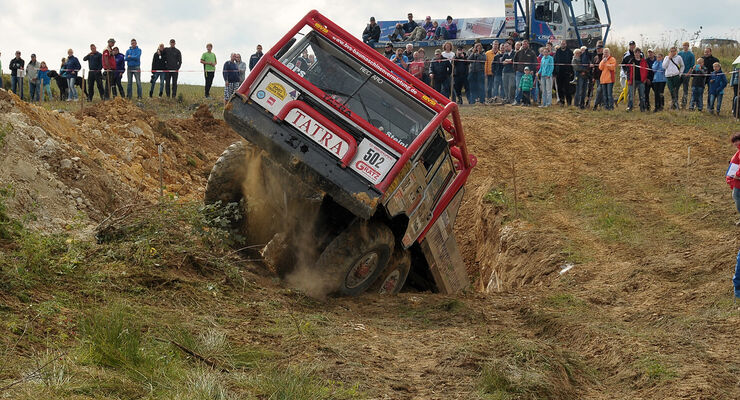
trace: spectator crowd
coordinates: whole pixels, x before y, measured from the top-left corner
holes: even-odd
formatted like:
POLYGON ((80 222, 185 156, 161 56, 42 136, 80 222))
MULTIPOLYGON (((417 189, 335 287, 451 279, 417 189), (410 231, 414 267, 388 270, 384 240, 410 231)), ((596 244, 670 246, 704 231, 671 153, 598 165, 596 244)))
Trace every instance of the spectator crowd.
MULTIPOLYGON (((135 85, 136 98, 143 98, 143 90, 141 81, 142 65, 142 51, 138 46, 137 39, 131 39, 129 48, 122 52, 116 45, 115 39, 109 38, 105 47, 101 53, 95 44, 90 44, 88 53, 80 60, 71 48, 67 50, 67 56, 62 58, 58 70, 51 70, 45 61, 38 61, 35 53, 31 55, 28 64, 22 57, 21 51, 16 51, 8 66, 10 71, 10 89, 21 98, 33 102, 52 100, 51 79, 55 79, 59 92, 59 100, 78 101, 80 95, 77 88, 81 90, 88 101, 93 101, 96 86, 100 99, 107 100, 117 96, 129 98, 133 98, 135 85), (122 79, 125 73, 127 77, 127 87, 124 94, 122 79), (84 71, 82 63, 86 63, 87 79, 83 78, 84 71)), ((170 39, 168 48, 161 42, 152 56, 149 97, 154 97, 156 85, 159 80, 158 97, 177 98, 179 72, 182 65, 182 53, 176 46, 176 39, 170 39)), ((230 58, 223 64, 223 76, 225 83, 225 100, 227 100, 245 79, 247 68, 252 69, 262 56, 262 47, 258 44, 256 53, 250 57, 249 68, 238 53, 232 53, 230 58)), ((209 43, 200 59, 203 69, 205 84, 204 96, 209 99, 217 64, 216 54, 212 52, 213 45, 209 43)), ((3 87, 2 65, 0 61, 0 88, 3 87)))
MULTIPOLYGON (((457 28, 450 15, 443 26, 436 25, 428 15, 422 25, 413 20, 413 14, 408 13, 408 22, 396 25, 385 46, 384 55, 419 79, 452 100, 462 104, 465 99, 469 105, 475 103, 552 106, 554 95, 558 105, 594 109, 613 110, 618 103, 626 101, 626 111, 658 112, 665 109, 666 87, 670 100, 669 109, 705 110, 704 98, 708 112, 719 114, 726 86, 731 85, 734 92, 732 100, 738 97, 738 68, 731 72, 729 80, 710 47, 704 48, 702 56, 695 56, 688 42, 683 43, 681 51, 674 46, 665 54, 649 48, 646 53, 631 41, 625 54, 615 54, 600 41, 594 50, 583 47, 571 49, 566 41, 555 43, 549 42, 535 51, 527 39, 516 41, 512 38, 500 43, 495 41, 485 48, 479 40, 467 50, 462 46, 454 47, 451 40, 456 38, 457 28), (448 40, 428 59, 424 48, 414 49, 412 41, 425 40, 448 40), (618 80, 623 91, 614 97, 614 87, 618 80)), ((362 35, 363 41, 371 47, 379 42, 381 30, 372 16, 362 35)), ((736 101, 732 101, 732 113, 736 114, 736 101)))

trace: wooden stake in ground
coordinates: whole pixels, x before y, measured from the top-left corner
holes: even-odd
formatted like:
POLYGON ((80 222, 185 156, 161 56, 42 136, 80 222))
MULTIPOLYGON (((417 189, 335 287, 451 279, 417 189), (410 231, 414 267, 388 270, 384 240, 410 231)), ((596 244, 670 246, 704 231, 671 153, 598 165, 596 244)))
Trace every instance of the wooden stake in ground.
POLYGON ((516 176, 515 163, 512 159, 511 165, 513 180, 513 184, 514 196, 513 198, 514 202, 515 214, 515 218, 518 218, 518 199, 517 201, 518 193, 517 189, 516 176))
POLYGON ((160 199, 163 195, 163 163, 162 158, 163 148, 161 143, 157 145, 158 149, 159 169, 159 173, 160 199))

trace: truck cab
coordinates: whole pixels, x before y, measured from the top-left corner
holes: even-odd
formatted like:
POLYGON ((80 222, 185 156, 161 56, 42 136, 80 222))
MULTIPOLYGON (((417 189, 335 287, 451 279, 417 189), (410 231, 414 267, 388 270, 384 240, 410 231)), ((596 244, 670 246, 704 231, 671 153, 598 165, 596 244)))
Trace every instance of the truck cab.
MULTIPOLYGON (((309 192, 317 215, 298 217, 314 221, 307 236, 316 238, 314 256, 307 267, 331 283, 328 292, 356 296, 370 288, 379 292, 398 293, 409 274, 433 283, 433 290, 454 294, 468 286, 468 280, 452 231, 466 181, 476 161, 467 149, 457 105, 389 61, 316 11, 311 11, 280 41, 265 54, 226 106, 223 118, 254 147, 266 154, 270 164, 291 178, 294 183, 282 186, 287 199, 294 192, 309 192)), ((205 200, 234 200, 249 193, 227 193, 226 186, 214 183, 210 177, 205 200)), ((238 170, 217 163, 211 175, 214 182, 224 182, 222 171, 238 170)), ((300 229, 294 226, 288 236, 300 229)))

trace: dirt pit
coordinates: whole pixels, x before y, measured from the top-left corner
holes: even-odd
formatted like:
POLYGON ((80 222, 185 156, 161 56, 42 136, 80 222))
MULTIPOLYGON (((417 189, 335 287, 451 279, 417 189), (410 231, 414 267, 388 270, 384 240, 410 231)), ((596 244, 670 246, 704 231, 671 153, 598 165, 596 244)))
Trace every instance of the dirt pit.
POLYGON ((10 214, 25 220, 30 227, 56 232, 68 229, 73 225, 91 226, 122 205, 140 201, 148 202, 159 198, 161 172, 163 195, 189 199, 201 199, 210 168, 223 150, 240 137, 222 121, 214 118, 206 106, 199 107, 193 116, 186 119, 164 121, 121 98, 92 105, 74 113, 52 111, 20 101, 12 92, 0 91, 0 128, 3 132, 2 151, 0 155, 0 180, 7 193, 7 202, 10 214))

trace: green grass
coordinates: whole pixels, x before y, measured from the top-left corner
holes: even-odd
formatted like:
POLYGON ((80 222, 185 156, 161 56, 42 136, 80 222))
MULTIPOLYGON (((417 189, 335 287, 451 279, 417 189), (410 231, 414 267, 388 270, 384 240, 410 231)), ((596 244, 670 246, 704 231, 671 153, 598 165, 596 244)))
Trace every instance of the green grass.
POLYGON ((640 372, 647 377, 649 381, 656 382, 672 380, 677 377, 677 373, 668 365, 657 357, 653 356, 647 356, 637 362, 636 365, 640 372))
POLYGON ((603 239, 610 242, 633 243, 639 240, 639 228, 635 217, 631 209, 609 192, 602 182, 594 178, 583 178, 576 187, 572 188, 568 196, 567 202, 570 208, 580 216, 586 219, 594 231, 603 239))

